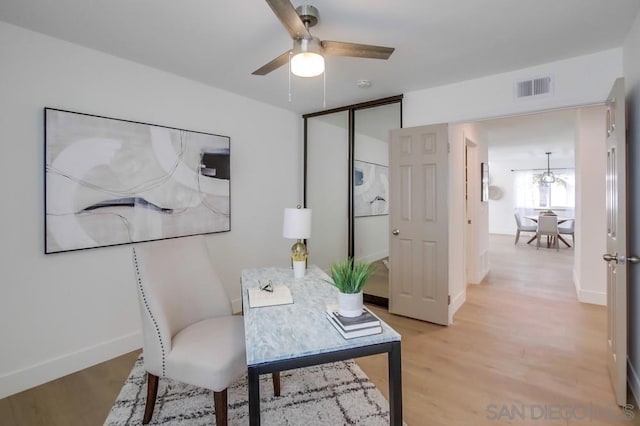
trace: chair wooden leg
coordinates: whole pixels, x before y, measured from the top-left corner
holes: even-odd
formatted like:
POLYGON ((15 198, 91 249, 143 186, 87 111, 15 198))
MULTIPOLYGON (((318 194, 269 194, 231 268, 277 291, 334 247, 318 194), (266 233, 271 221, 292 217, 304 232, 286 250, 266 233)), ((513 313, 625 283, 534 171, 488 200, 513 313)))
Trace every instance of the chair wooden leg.
POLYGON ((517 244, 519 240, 520 234, 520 230, 518 229, 516 233, 515 241, 514 244, 517 244))
POLYGON ((142 424, 148 424, 151 420, 157 396, 158 382, 159 377, 150 373, 147 373, 147 396, 144 415, 142 424))
POLYGON ((272 374, 273 388, 274 392, 274 396, 280 396, 281 392, 280 381, 280 372, 273 372, 272 374))
POLYGON ((214 405, 216 420, 216 426, 227 426, 228 403, 227 400, 227 389, 222 390, 224 391, 218 392, 214 392, 214 405))

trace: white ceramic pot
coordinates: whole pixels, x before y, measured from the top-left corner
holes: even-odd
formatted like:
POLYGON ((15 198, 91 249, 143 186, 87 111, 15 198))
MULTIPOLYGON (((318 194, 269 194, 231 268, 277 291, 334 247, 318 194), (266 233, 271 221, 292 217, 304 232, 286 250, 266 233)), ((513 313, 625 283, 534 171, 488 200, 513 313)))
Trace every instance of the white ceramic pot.
POLYGON ((362 314, 363 306, 363 292, 361 291, 358 293, 352 294, 342 293, 338 293, 338 312, 341 316, 350 317, 356 317, 362 314))
POLYGON ((306 265, 306 261, 293 261, 294 278, 301 278, 305 276, 306 265))

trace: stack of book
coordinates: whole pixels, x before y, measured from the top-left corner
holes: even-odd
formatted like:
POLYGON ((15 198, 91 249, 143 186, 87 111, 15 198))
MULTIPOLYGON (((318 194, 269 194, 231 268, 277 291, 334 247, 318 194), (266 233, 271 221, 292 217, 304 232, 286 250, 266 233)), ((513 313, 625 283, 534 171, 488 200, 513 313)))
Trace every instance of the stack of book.
POLYGON ((337 305, 332 305, 327 307, 327 311, 326 314, 329 321, 341 334, 346 339, 371 335, 381 333, 382 331, 381 320, 365 307, 363 307, 363 311, 361 315, 356 317, 347 317, 341 316, 338 312, 337 305))

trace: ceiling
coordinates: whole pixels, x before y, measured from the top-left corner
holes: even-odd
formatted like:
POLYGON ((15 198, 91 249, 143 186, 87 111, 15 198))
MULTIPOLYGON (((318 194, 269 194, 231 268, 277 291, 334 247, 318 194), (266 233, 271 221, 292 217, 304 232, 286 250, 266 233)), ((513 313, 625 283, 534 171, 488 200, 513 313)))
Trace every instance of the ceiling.
POLYGON ((576 109, 561 110, 531 114, 482 121, 482 126, 487 130, 489 157, 489 161, 510 162, 514 164, 530 164, 537 167, 546 164, 547 159, 546 152, 551 152, 551 162, 560 160, 562 164, 573 163, 575 159, 575 145, 576 109))
MULTIPOLYGON (((295 0, 293 5, 312 4, 320 10, 320 21, 310 32, 321 39, 396 47, 388 61, 345 57, 328 57, 326 68, 326 107, 331 108, 517 69, 621 46, 640 6, 639 0, 467 0, 295 0), (359 79, 369 79, 373 83, 367 90, 355 86, 359 79)), ((288 100, 288 74, 286 66, 264 76, 250 75, 254 70, 291 48, 291 39, 264 0, 1 0, 0 5, 0 20, 140 63, 295 112, 304 113, 322 110, 323 78, 291 78, 292 101, 288 100)))

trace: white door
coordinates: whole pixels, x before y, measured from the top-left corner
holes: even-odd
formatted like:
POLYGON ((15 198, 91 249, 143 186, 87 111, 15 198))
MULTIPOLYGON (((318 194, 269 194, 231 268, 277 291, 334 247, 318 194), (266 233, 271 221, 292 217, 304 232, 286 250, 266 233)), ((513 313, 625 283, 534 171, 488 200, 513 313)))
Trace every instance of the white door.
POLYGON ((389 312, 439 324, 448 324, 448 256, 448 175, 449 171, 448 146, 448 124, 399 129, 391 132, 390 157, 390 231, 390 269, 389 312))
POLYGON ((624 80, 621 78, 616 80, 607 101, 607 150, 606 195, 607 219, 607 253, 603 257, 607 264, 607 315, 608 319, 607 342, 608 368, 618 404, 625 405, 627 400, 626 364, 627 356, 627 258, 626 211, 626 192, 625 99, 624 80))

